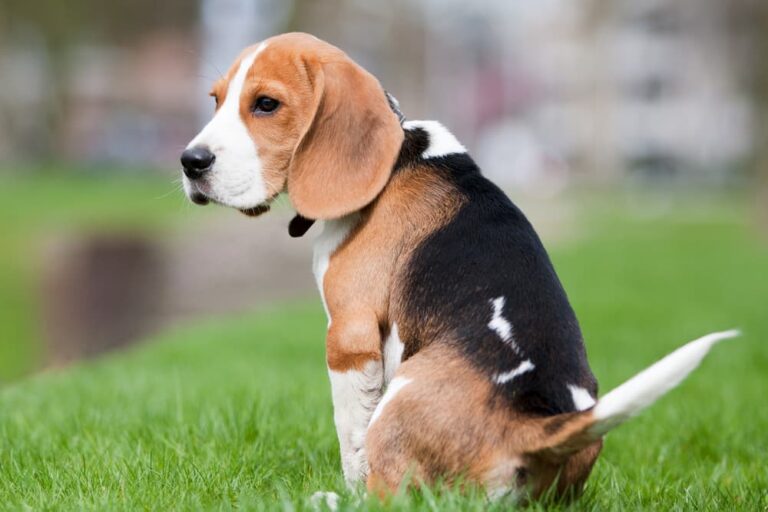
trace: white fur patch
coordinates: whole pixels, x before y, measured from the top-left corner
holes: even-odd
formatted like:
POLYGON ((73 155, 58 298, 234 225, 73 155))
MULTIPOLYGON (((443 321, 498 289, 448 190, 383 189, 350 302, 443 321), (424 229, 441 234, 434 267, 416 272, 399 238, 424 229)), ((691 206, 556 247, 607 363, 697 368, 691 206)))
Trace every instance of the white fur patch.
POLYGON ((420 155, 425 159, 440 157, 452 154, 463 153, 467 153, 466 149, 447 128, 437 121, 425 120, 406 121, 402 126, 406 129, 420 128, 427 132, 429 136, 429 147, 420 155))
POLYGON ((587 390, 579 386, 573 385, 567 385, 568 389, 570 390, 573 402, 575 407, 579 412, 590 408, 595 405, 596 401, 587 390))
POLYGON ((641 372, 600 399, 594 409, 594 416, 597 421, 589 431, 601 435, 640 412, 678 384, 692 371, 696 368, 714 344, 720 341, 738 336, 740 331, 732 330, 723 332, 713 333, 688 343, 641 372))
POLYGON ((498 384, 504 384, 512 380, 516 377, 532 370, 535 369, 535 365, 529 360, 524 360, 514 369, 510 371, 499 374, 494 377, 494 381, 498 384))
POLYGON ((494 309, 492 319, 488 324, 489 328, 495 331, 503 341, 507 342, 507 341, 512 339, 512 326, 503 316, 503 308, 505 304, 505 297, 501 296, 490 301, 494 309))
POLYGON ((388 337, 385 342, 383 351, 384 365, 384 384, 388 385, 393 378, 396 371, 399 367, 401 362, 404 349, 404 345, 400 339, 398 330, 397 323, 393 323, 388 337))
POLYGON ((509 458, 498 463, 484 475, 483 480, 489 500, 494 501, 506 500, 511 504, 516 503, 525 495, 525 489, 518 488, 515 484, 517 468, 521 466, 522 462, 519 458, 509 458))
POLYGON ((497 333, 501 339, 511 347, 518 355, 523 355, 522 354, 513 337, 513 328, 511 324, 503 315, 503 310, 505 303, 505 296, 500 296, 490 301, 493 307, 493 314, 492 318, 488 324, 489 328, 497 333))
POLYGON ((313 508, 318 509, 324 504, 328 507, 329 510, 337 510, 340 497, 335 492, 329 491, 317 491, 311 496, 310 501, 313 508))
POLYGON ((345 372, 329 371, 334 409, 334 419, 339 440, 343 471, 347 483, 353 485, 367 476, 368 468, 365 446, 366 433, 374 410, 380 402, 383 377, 383 369, 380 361, 369 361, 361 371, 350 370, 345 372))
MULTIPOLYGON (((488 324, 489 328, 497 333, 504 343, 511 347, 516 354, 522 357, 522 352, 514 339, 513 325, 503 316, 503 310, 506 300, 504 296, 500 296, 490 301, 493 308, 493 314, 491 319, 488 324)), ((535 369, 535 366, 528 358, 520 363, 517 367, 507 372, 498 374, 492 379, 498 384, 506 384, 518 376, 535 369)))
POLYGON ((190 143, 187 147, 206 146, 215 156, 215 161, 204 179, 191 181, 183 177, 185 190, 196 189, 212 200, 221 204, 238 208, 250 208, 264 203, 268 198, 257 148, 240 114, 240 104, 243 87, 248 72, 256 58, 266 47, 266 43, 262 43, 254 52, 243 58, 237 71, 228 86, 226 98, 212 119, 190 143))
POLYGON ((351 214, 336 220, 329 220, 324 222, 323 230, 314 242, 313 263, 313 271, 326 313, 327 314, 329 328, 331 324, 331 318, 324 295, 324 277, 330 263, 330 258, 333 253, 346 239, 359 220, 358 214, 351 214))
POLYGON ((500 485, 494 487, 486 486, 486 492, 488 500, 492 502, 507 501, 511 504, 515 504, 519 503, 524 495, 520 490, 515 487, 507 485, 500 485))
POLYGON ((384 408, 396 395, 396 394, 412 381, 412 379, 401 377, 395 377, 390 383, 384 395, 378 404, 371 418, 369 426, 373 424, 380 416, 384 408))

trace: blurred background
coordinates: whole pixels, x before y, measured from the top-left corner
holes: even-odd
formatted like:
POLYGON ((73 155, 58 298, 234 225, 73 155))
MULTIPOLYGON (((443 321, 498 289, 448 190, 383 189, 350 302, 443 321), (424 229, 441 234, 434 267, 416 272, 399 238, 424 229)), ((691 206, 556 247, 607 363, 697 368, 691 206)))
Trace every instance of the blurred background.
POLYGON ((255 222, 228 210, 188 206, 179 186, 178 154, 214 111, 208 88, 246 45, 284 31, 306 31, 337 45, 377 76, 411 119, 439 119, 463 141, 489 176, 521 203, 548 243, 558 243, 583 230, 577 212, 617 197, 627 198, 636 215, 663 215, 682 200, 705 207, 728 198, 756 241, 768 231, 768 4, 761 0, 413 0, 184 0, 107 2, 92 0, 0 0, 0 299, 0 383, 134 343, 160 329, 210 315, 246 311, 272 301, 300 300, 315 293, 310 267, 311 239, 289 240, 286 228, 290 213, 286 207, 255 222))

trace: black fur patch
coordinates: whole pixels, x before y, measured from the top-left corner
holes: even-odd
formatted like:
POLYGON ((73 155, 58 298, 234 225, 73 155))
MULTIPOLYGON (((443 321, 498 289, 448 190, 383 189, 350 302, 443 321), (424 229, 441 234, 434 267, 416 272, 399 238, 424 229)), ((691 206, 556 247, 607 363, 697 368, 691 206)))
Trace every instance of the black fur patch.
POLYGON ((421 128, 414 129, 408 129, 404 130, 404 138, 400 152, 394 166, 393 172, 396 172, 405 167, 415 163, 422 163, 425 161, 420 157, 429 146, 429 134, 421 128))
POLYGON ((294 238, 302 237, 312 226, 316 221, 312 219, 308 219, 304 217, 297 213, 290 222, 289 225, 289 235, 294 238))
POLYGON ((406 318, 397 320, 408 325, 404 360, 424 346, 444 339, 456 344, 461 352, 490 379, 516 368, 527 359, 536 367, 504 384, 494 384, 498 392, 493 404, 507 404, 522 412, 538 415, 553 415, 576 410, 567 385, 581 386, 596 397, 597 383, 589 368, 578 322, 542 243, 525 216, 498 187, 482 176, 477 166, 468 154, 455 154, 423 160, 420 156, 429 144, 429 135, 422 129, 406 130, 406 137, 396 168, 418 162, 422 172, 434 172, 450 182, 464 198, 465 203, 450 222, 427 237, 415 251, 405 270, 404 311, 406 318), (517 353, 489 326, 494 310, 492 300, 504 296, 503 317, 512 325, 512 335, 521 353, 517 353), (444 331, 436 335, 424 326, 439 324, 444 331))

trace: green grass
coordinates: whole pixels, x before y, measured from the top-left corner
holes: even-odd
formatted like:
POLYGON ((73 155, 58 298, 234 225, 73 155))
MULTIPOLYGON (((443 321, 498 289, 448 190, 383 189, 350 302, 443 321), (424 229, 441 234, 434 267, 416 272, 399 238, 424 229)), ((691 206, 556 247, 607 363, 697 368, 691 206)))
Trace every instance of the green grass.
MULTIPOLYGON (((30 377, 0 391, 0 504, 8 509, 303 509, 314 490, 341 491, 345 508, 382 508, 343 491, 323 351, 324 316, 317 300, 239 317, 219 319, 174 330, 132 350, 69 369, 30 377)), ((640 417, 610 434, 583 498, 571 507, 578 510, 768 510, 768 409, 765 405, 768 343, 768 250, 756 238, 741 200, 677 206, 662 216, 648 216, 654 201, 646 200, 631 208, 618 200, 593 202, 579 235, 551 253, 582 324, 593 368, 605 392, 686 341, 713 330, 741 327, 745 336, 718 346, 699 369, 680 387, 640 417)), ((479 510, 508 508, 501 504, 490 505, 478 494, 441 490, 400 497, 389 506, 399 510, 479 510)))

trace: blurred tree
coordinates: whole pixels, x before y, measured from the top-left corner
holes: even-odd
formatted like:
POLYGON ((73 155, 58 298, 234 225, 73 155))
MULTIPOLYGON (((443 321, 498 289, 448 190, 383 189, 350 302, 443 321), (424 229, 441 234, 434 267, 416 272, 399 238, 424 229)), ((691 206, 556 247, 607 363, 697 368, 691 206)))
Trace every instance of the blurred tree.
POLYGON ((126 2, 106 2, 99 0, 77 0, 66 2, 55 0, 4 0, 0 7, 3 18, 12 23, 19 22, 38 27, 52 45, 65 45, 75 41, 96 42, 108 42, 120 45, 129 43, 136 35, 165 28, 177 30, 188 30, 196 24, 199 14, 199 3, 186 0, 134 0, 126 2))
POLYGON ((755 177, 758 184, 758 209, 760 225, 768 235, 768 61, 766 57, 768 53, 768 3, 763 0, 730 0, 728 11, 735 57, 742 60, 742 68, 746 70, 747 85, 752 91, 755 105, 756 121, 756 153, 754 163, 755 177))
POLYGON ((98 44, 116 46, 127 46, 146 33, 159 30, 190 31, 196 27, 199 14, 199 3, 186 0, 139 0, 108 2, 100 0, 74 0, 70 1, 52 0, 3 0, 0 4, 0 45, 13 43, 13 37, 25 37, 24 31, 33 31, 35 36, 43 39, 48 55, 49 95, 46 108, 49 117, 50 139, 41 143, 42 150, 48 157, 53 156, 55 140, 60 132, 63 116, 67 109, 67 95, 66 84, 68 69, 68 53, 75 44, 98 44))

